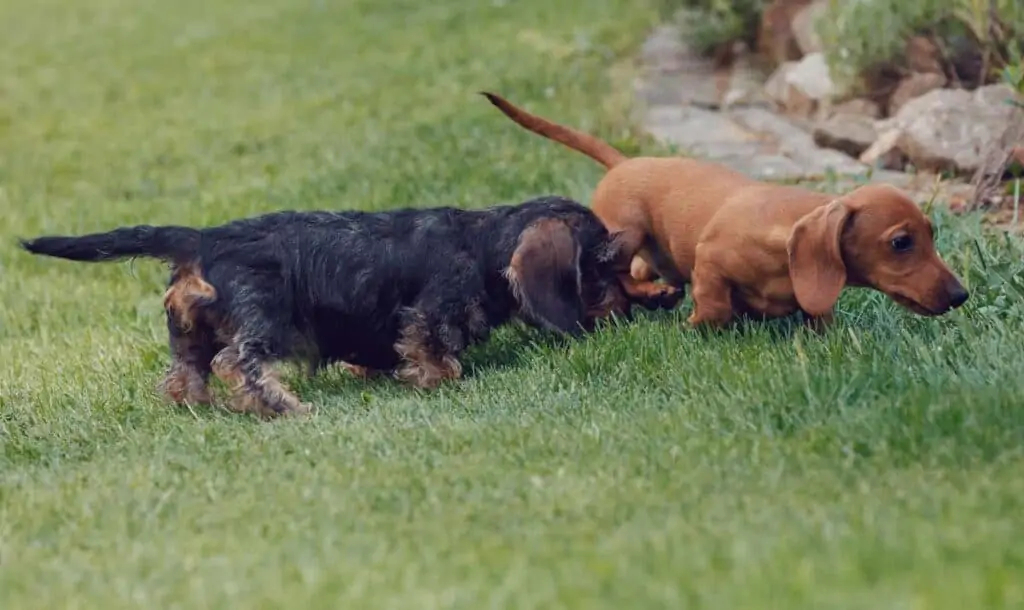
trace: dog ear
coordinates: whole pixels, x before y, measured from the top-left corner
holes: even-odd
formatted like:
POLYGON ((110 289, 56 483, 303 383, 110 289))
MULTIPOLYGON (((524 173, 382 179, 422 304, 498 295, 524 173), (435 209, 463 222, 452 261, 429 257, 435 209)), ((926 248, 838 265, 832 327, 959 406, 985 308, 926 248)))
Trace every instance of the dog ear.
POLYGON ((535 222, 523 231, 505 274, 525 317, 547 329, 573 334, 579 332, 584 316, 584 308, 581 294, 580 245, 568 224, 557 220, 546 219, 535 222))
POLYGON ((787 245, 790 276, 797 301, 804 312, 812 316, 824 315, 833 307, 846 283, 847 275, 841 252, 840 240, 844 226, 850 216, 850 210, 842 201, 836 200, 811 212, 799 220, 792 229, 787 245))
POLYGON ((617 266, 628 267, 632 260, 642 241, 642 236, 626 231, 617 231, 610 234, 597 252, 597 261, 603 263, 613 263, 617 266))

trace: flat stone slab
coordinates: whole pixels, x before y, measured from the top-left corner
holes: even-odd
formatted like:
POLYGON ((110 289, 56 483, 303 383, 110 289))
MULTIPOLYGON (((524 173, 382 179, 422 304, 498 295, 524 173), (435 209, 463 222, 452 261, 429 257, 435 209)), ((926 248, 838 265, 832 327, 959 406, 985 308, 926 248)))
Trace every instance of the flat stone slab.
POLYGON ((718 94, 713 66, 694 52, 683 40, 677 27, 667 25, 656 28, 644 43, 641 52, 644 76, 641 86, 640 96, 652 105, 664 104, 718 106, 718 94))
POLYGON ((635 92, 641 103, 643 127, 656 139, 678 150, 679 154, 716 162, 758 179, 772 181, 805 181, 819 184, 833 193, 846 192, 865 182, 891 184, 903 189, 920 205, 936 197, 954 207, 970 199, 971 186, 955 182, 936 183, 933 175, 871 169, 845 153, 815 144, 813 126, 775 112, 763 94, 764 75, 741 59, 730 74, 718 74, 709 60, 699 57, 684 41, 677 26, 665 25, 654 30, 642 48, 642 77, 635 83, 635 92))
POLYGON ((644 75, 637 88, 637 94, 645 104, 644 129, 657 140, 678 149, 682 153, 721 163, 757 178, 789 180, 833 174, 864 174, 869 168, 839 151, 820 147, 815 143, 812 133, 792 121, 769 110, 754 85, 757 81, 752 69, 746 68, 728 75, 716 74, 710 61, 698 56, 683 42, 677 27, 662 26, 653 31, 643 47, 644 75))

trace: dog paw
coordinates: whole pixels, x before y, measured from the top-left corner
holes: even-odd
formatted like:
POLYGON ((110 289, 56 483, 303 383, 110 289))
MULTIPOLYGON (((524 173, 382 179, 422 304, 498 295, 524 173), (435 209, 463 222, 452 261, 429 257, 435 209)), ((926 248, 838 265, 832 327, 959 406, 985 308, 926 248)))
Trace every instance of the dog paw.
POLYGON ((316 409, 312 403, 300 402, 294 409, 286 413, 286 415, 295 416, 309 416, 315 413, 316 409))
POLYGON ((297 402, 286 405, 280 405, 275 409, 268 405, 261 405, 256 411, 257 415, 265 420, 284 419, 308 417, 314 413, 314 405, 304 402, 297 402))
POLYGON ((701 329, 718 330, 728 327, 735 323, 735 319, 731 314, 704 315, 695 310, 686 320, 687 327, 693 330, 701 329))
POLYGON ((350 374, 358 378, 365 380, 370 379, 378 375, 378 371, 360 365, 356 365, 348 363, 342 363, 343 368, 350 374))
POLYGON ((675 307, 681 302, 684 297, 684 291, 683 289, 671 286, 665 286, 665 290, 657 297, 657 301, 660 308, 665 309, 671 309, 675 307))
POLYGON ((680 303, 685 294, 683 289, 668 285, 659 285, 656 289, 651 291, 647 296, 640 300, 640 304, 648 310, 671 309, 680 303))

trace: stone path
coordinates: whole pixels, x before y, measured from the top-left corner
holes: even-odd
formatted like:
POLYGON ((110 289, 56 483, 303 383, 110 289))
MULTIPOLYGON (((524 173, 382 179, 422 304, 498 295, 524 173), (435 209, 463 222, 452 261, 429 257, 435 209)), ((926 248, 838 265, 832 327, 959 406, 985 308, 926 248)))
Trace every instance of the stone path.
MULTIPOLYGON (((672 25, 663 25, 652 32, 642 48, 643 71, 636 92, 644 110, 644 129, 659 141, 675 147, 679 152, 718 162, 759 179, 772 180, 813 180, 835 175, 841 188, 863 180, 870 171, 869 181, 890 183, 908 190, 919 202, 930 199, 936 195, 935 177, 882 170, 871 171, 869 167, 839 151, 816 146, 809 126, 774 111, 763 93, 764 76, 751 66, 739 63, 727 74, 717 74, 709 60, 698 57, 684 42, 679 30, 672 25)), ((969 185, 942 184, 942 196, 953 203, 970 195, 969 185)))

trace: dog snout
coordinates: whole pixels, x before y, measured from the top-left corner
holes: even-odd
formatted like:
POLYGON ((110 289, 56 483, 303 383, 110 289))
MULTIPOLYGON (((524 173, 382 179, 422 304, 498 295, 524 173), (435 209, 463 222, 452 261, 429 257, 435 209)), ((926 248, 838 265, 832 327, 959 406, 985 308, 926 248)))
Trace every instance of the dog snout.
POLYGON ((954 280, 948 289, 949 302, 952 309, 960 308, 969 298, 969 293, 959 281, 954 280))

